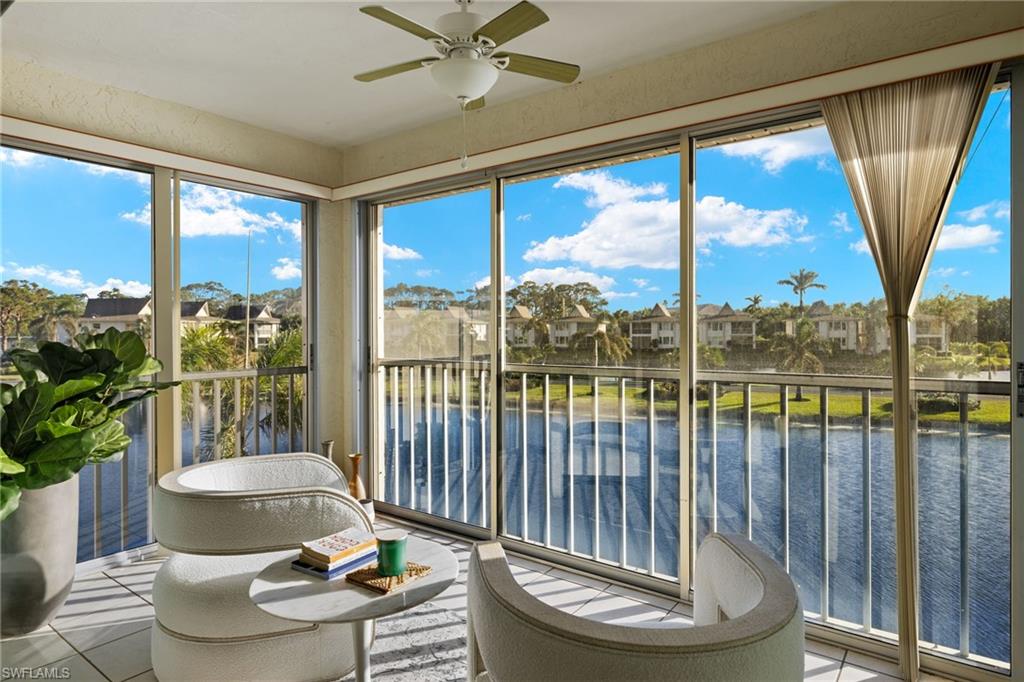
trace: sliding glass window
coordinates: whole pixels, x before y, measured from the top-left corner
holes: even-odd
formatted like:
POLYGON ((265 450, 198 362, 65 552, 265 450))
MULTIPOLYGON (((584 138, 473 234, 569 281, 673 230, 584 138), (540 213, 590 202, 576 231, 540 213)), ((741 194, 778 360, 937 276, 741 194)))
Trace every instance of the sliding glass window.
POLYGON ((671 150, 508 180, 504 185, 505 237, 506 366, 504 370, 502 476, 503 535, 616 564, 623 568, 666 578, 678 577, 679 539, 679 363, 681 339, 679 317, 679 155, 671 150))
POLYGON ((182 464, 227 457, 305 450, 306 363, 305 359, 304 220, 302 203, 193 182, 180 183, 181 305, 180 309, 181 365, 185 381, 182 391, 182 464))
MULTIPOLYGON (((71 344, 76 333, 101 333, 110 327, 138 332, 149 345, 151 341, 152 317, 151 293, 152 227, 148 209, 153 177, 148 173, 95 163, 78 161, 3 146, 0 150, 2 177, 2 262, 3 292, 0 336, 3 382, 18 381, 7 352, 15 348, 35 349, 50 340, 71 344)), ((150 543, 148 478, 152 469, 150 401, 132 408, 122 419, 133 442, 119 462, 87 466, 80 471, 78 561, 84 561, 150 543)))
POLYGON ((1006 670, 1010 656, 1010 414, 1011 280, 1024 275, 1010 253, 1010 88, 1001 85, 989 96, 932 261, 911 330, 918 399, 918 448, 920 599, 920 636, 926 651, 963 657, 1006 670))
POLYGON ((389 503, 468 524, 487 527, 489 519, 490 443, 490 361, 492 349, 490 260, 491 194, 487 188, 476 188, 377 207, 373 244, 373 284, 376 295, 374 355, 377 473, 376 498, 389 503))

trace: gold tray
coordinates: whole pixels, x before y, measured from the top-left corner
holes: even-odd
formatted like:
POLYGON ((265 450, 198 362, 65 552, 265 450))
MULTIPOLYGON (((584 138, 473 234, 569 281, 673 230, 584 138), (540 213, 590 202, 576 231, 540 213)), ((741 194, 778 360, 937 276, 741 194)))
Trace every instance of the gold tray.
POLYGON ((378 572, 376 564, 349 572, 346 576, 347 581, 382 594, 387 594, 402 587, 407 584, 429 574, 432 570, 430 566, 408 561, 405 573, 398 576, 381 576, 378 572))

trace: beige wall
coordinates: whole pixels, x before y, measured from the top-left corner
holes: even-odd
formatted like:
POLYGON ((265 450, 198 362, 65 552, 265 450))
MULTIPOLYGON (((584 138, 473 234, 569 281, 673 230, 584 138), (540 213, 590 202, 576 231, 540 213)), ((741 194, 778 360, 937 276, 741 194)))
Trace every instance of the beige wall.
POLYGON ((0 110, 6 115, 166 151, 329 186, 341 184, 341 153, 336 150, 181 105, 113 87, 94 83, 5 56, 2 62, 0 110))
MULTIPOLYGON (((814 12, 789 23, 721 41, 592 78, 585 73, 578 84, 480 110, 467 116, 469 153, 478 153, 615 121, 804 78, 1024 26, 1024 2, 850 2, 814 12)), ((346 184, 451 159, 460 147, 460 120, 454 118, 344 149, 344 180, 346 184)))
POLYGON ((316 313, 317 421, 318 441, 308 446, 318 450, 320 441, 331 439, 335 441, 335 461, 349 474, 347 455, 357 448, 355 422, 357 411, 354 398, 356 380, 357 337, 352 328, 355 272, 352 249, 354 241, 354 207, 351 201, 328 202, 319 200, 317 227, 317 308, 316 313))

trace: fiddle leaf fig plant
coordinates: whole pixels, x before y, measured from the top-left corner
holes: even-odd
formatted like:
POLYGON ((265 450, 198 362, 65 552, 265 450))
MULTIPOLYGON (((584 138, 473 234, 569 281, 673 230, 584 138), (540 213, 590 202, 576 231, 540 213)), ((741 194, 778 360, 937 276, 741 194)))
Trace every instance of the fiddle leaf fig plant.
POLYGON ((77 348, 56 342, 43 343, 36 352, 17 348, 8 354, 22 380, 16 384, 0 383, 0 405, 2 409, 0 445, 0 521, 16 511, 22 490, 41 488, 68 480, 86 465, 118 460, 131 441, 120 418, 131 407, 180 382, 159 382, 147 379, 162 369, 162 363, 148 354, 145 344, 137 333, 110 328, 100 334, 80 334, 74 338, 77 348))

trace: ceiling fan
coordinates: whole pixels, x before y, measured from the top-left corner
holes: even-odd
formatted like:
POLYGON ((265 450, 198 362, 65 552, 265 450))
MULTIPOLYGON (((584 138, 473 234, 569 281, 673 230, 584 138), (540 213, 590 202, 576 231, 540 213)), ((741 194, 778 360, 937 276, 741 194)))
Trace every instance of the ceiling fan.
POLYGON ((461 11, 441 15, 436 22, 436 31, 380 6, 363 6, 360 11, 425 40, 432 44, 440 56, 414 60, 355 75, 357 81, 369 82, 427 66, 435 82, 441 91, 457 100, 463 110, 481 108, 484 104, 483 97, 497 81, 500 71, 504 70, 565 83, 572 83, 579 76, 580 66, 538 57, 496 50, 500 46, 548 21, 548 16, 536 6, 524 0, 490 21, 467 8, 475 0, 455 0, 461 11))

